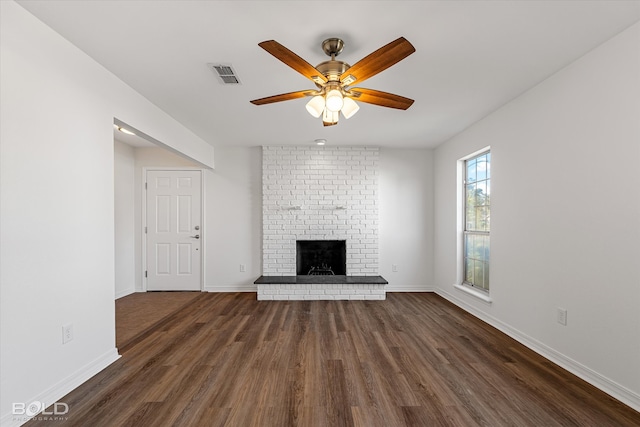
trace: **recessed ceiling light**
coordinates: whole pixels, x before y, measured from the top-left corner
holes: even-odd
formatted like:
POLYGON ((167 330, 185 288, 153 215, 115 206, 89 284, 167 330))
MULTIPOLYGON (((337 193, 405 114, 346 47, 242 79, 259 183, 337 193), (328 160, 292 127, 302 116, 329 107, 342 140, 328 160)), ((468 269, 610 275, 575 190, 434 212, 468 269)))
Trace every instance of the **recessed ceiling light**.
POLYGON ((316 144, 322 146, 320 145, 325 145, 326 143, 326 139, 317 139, 313 141, 316 143, 316 144))
POLYGON ((135 135, 135 133, 125 128, 118 126, 117 129, 121 132, 130 135, 135 135))

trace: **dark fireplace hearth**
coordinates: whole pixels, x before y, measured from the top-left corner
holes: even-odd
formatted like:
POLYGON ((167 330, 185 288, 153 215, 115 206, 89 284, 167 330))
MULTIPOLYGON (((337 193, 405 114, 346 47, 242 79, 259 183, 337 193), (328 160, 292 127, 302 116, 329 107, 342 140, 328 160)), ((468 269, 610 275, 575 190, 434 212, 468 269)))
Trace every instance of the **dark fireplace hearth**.
POLYGON ((296 243, 296 273, 298 276, 307 275, 346 275, 346 241, 342 240, 298 240, 296 243))

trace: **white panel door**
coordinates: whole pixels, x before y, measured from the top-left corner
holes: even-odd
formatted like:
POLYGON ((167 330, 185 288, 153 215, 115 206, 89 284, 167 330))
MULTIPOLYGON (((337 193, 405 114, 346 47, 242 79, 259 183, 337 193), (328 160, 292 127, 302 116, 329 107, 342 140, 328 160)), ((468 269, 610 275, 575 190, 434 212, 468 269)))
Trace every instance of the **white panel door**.
POLYGON ((201 211, 201 171, 147 171, 146 181, 147 185, 146 209, 147 290, 182 291, 201 290, 201 238, 202 234, 201 211))

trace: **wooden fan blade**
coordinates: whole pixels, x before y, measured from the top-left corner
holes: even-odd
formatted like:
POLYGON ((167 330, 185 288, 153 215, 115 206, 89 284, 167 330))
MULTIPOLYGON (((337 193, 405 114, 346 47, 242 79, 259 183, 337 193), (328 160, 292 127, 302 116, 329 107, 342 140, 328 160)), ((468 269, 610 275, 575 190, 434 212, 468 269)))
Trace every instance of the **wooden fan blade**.
POLYGON ((259 43, 259 46, 284 63, 309 79, 319 84, 325 83, 328 81, 326 77, 314 67, 296 54, 274 40, 269 40, 259 43))
POLYGON ((311 90, 302 90, 304 91, 299 91, 288 93, 271 96, 249 101, 255 105, 263 105, 278 102, 286 101, 301 98, 307 96, 312 96, 318 92, 311 90))
POLYGON ((401 37, 392 42, 375 51, 356 63, 341 75, 340 81, 345 84, 352 84, 355 80, 359 83, 383 71, 415 52, 414 46, 403 37, 401 37), (348 76, 354 76, 348 80, 348 76), (346 79, 349 83, 345 83, 346 79))
POLYGON ((353 96, 351 97, 357 101, 373 104, 385 107, 406 110, 413 104, 414 100, 397 95, 376 90, 361 88, 354 88, 349 91, 353 96))

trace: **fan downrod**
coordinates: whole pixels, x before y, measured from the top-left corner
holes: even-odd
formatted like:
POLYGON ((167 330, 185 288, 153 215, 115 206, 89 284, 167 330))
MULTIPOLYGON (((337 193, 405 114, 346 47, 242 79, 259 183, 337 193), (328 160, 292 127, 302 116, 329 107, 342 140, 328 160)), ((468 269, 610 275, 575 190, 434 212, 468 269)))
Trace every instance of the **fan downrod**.
POLYGON ((336 38, 330 38, 323 41, 322 45, 323 51, 332 59, 321 63, 316 66, 316 69, 322 73, 329 81, 338 81, 340 77, 350 66, 350 65, 342 61, 336 60, 335 57, 343 51, 344 43, 342 39, 336 38))

